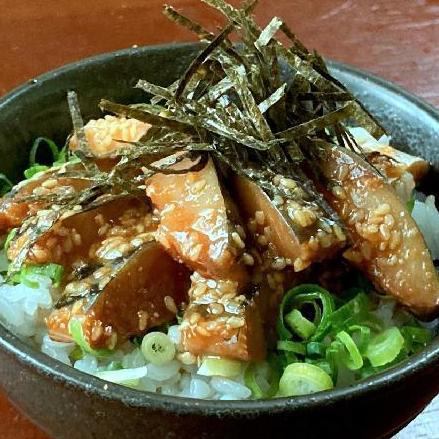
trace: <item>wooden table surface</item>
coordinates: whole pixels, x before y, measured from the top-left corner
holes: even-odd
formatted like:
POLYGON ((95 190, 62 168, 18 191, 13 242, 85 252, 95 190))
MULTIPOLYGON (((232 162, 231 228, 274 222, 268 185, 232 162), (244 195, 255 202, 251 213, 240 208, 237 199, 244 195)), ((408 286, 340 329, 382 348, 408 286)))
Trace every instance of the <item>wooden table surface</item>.
MULTIPOLYGON (((439 108, 439 0, 261 0, 256 13, 259 23, 264 24, 274 15, 284 18, 307 45, 316 49, 328 57, 356 65, 397 83, 439 108)), ((193 39, 192 35, 168 22, 161 14, 162 0, 94 0, 88 1, 56 0, 26 0, 19 2, 0 0, 0 51, 4 57, 0 70, 0 95, 34 76, 64 64, 90 55, 136 45, 144 45, 193 39)), ((23 416, 9 403, 6 396, 0 393, 0 437, 4 439, 48 439, 46 435, 23 416)), ((439 397, 409 426, 396 436, 400 439, 439 438, 439 397)), ((197 0, 167 0, 172 4, 197 20, 202 20, 213 30, 222 20, 197 0)))

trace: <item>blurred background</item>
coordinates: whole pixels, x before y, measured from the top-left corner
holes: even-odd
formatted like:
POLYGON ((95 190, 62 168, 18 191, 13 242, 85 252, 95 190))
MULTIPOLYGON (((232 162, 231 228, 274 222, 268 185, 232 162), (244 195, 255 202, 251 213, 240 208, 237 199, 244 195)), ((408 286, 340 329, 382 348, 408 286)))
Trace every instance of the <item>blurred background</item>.
MULTIPOLYGON (((433 85, 439 81, 439 0, 261 0, 256 12, 259 23, 264 24, 274 15, 284 18, 306 45, 319 51, 325 56, 356 65, 398 83, 439 107, 439 87, 433 85)), ((0 0, 0 48, 3 58, 0 76, 0 95, 22 82, 43 72, 66 63, 95 54, 136 45, 154 44, 195 39, 191 34, 168 21, 161 13, 163 0, 24 0, 18 1, 0 0)), ((174 6, 213 29, 223 21, 199 0, 167 0, 174 6)))
MULTIPOLYGON (((395 82, 439 108, 439 0, 261 0, 255 12, 258 22, 265 25, 274 15, 282 17, 306 45, 317 50, 326 57, 355 65, 395 82)), ((0 0, 0 51, 3 57, 0 69, 0 95, 35 76, 69 62, 100 53, 133 46, 195 40, 194 36, 167 20, 161 13, 163 0, 22 0, 18 1, 0 0)), ((0 391, 0 439, 48 439, 46 435, 17 412, 0 391)), ((397 439, 439 439, 439 399, 402 432, 398 434, 397 439)), ((197 0, 168 0, 172 5, 212 30, 223 23, 221 17, 197 0)))

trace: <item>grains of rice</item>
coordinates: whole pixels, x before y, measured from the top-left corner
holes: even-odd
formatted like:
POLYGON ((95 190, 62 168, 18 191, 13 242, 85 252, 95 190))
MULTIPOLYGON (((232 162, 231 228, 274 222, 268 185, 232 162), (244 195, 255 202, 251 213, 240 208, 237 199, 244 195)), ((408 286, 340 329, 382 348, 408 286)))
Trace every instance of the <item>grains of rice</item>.
POLYGON ((98 362, 96 358, 94 356, 87 354, 82 359, 78 360, 74 363, 74 368, 81 371, 86 373, 93 374, 97 372, 98 370, 98 362))
POLYGON ((211 380, 211 385, 217 392, 234 396, 233 400, 234 399, 248 399, 251 395, 251 390, 246 386, 228 378, 219 377, 214 375, 211 380))
POLYGON ((164 381, 169 379, 176 374, 177 374, 181 366, 179 362, 175 360, 162 365, 158 366, 152 364, 148 364, 147 367, 148 372, 147 373, 147 377, 157 381, 164 381))
POLYGON ((50 289, 51 285, 50 279, 42 276, 32 276, 32 281, 38 282, 40 288, 31 288, 23 284, 11 285, 3 283, 3 279, 0 275, 0 321, 18 335, 28 337, 35 336, 39 328, 44 327, 44 317, 52 307, 52 298, 50 289))
POLYGON ((412 213, 413 217, 421 231, 426 241, 426 243, 432 255, 433 259, 439 259, 439 212, 435 205, 435 196, 429 196, 423 201, 420 199, 415 200, 414 207, 412 213))
POLYGON ((72 365, 70 360, 69 355, 73 350, 75 348, 75 344, 73 343, 58 342, 53 340, 46 334, 43 338, 41 346, 41 351, 47 355, 51 357, 68 365, 72 365))

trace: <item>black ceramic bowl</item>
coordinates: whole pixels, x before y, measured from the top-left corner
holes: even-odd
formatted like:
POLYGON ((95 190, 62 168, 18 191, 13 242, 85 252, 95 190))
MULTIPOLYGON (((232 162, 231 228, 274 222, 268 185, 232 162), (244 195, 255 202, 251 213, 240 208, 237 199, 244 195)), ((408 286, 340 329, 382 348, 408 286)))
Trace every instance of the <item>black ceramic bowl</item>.
MULTIPOLYGON (((185 399, 140 392, 101 381, 64 365, 29 347, 6 329, 0 326, 0 383, 13 402, 54 438, 129 438, 134 437, 167 438, 252 438, 286 436, 303 437, 374 438, 391 435, 417 415, 439 391, 439 339, 435 341, 422 352, 395 368, 350 387, 309 396, 262 401, 223 402, 185 399)), ((18 179, 27 162, 29 145, 36 136, 48 136, 62 143, 71 128, 66 101, 66 92, 71 89, 77 90, 85 118, 98 116, 97 102, 103 97, 123 102, 135 102, 144 96, 132 87, 138 78, 144 78, 166 86, 179 75, 194 55, 197 46, 188 44, 124 50, 77 62, 32 80, 0 100, 0 130, 1 172, 18 179)), ((365 104, 388 129, 396 143, 439 164, 439 113, 423 102, 391 84, 352 68, 331 62, 331 71, 358 95, 365 104)))

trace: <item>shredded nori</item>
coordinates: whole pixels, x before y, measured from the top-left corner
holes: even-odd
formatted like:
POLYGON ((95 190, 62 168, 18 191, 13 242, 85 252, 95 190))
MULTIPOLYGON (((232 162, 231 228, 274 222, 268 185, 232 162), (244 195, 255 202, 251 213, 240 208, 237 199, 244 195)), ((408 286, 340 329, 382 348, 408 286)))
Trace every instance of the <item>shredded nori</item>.
MULTIPOLYGON (((223 0, 202 0, 220 12, 227 18, 224 26, 216 36, 198 23, 184 16, 169 6, 164 7, 165 16, 195 33, 203 44, 202 49, 181 77, 167 88, 140 79, 136 86, 148 94, 149 103, 124 105, 104 100, 100 101, 100 108, 105 111, 149 123, 153 127, 137 142, 128 144, 117 152, 118 163, 109 171, 100 171, 90 155, 77 97, 74 92, 68 92, 68 101, 78 146, 74 153, 81 161, 63 172, 73 178, 86 179, 92 182, 90 188, 78 194, 56 200, 57 210, 47 209, 47 214, 26 220, 15 239, 28 232, 28 241, 10 267, 10 273, 17 271, 23 263, 33 243, 74 206, 79 205, 81 210, 89 208, 94 204, 98 195, 107 195, 111 198, 123 194, 142 194, 146 178, 158 173, 179 173, 201 170, 210 155, 217 163, 252 180, 272 197, 276 195, 292 198, 301 205, 314 204, 320 206, 323 220, 337 221, 336 216, 327 205, 303 170, 303 162, 310 159, 309 149, 320 141, 335 143, 363 156, 361 149, 347 129, 347 123, 355 122, 377 137, 385 133, 384 129, 353 95, 337 80, 331 76, 323 59, 318 53, 309 51, 281 19, 274 17, 263 30, 258 26, 251 15, 258 1, 245 2, 237 9, 223 0), (273 183, 274 177, 280 174, 296 181, 297 190, 288 192, 273 183), (174 165, 184 159, 189 159, 191 165, 178 171, 174 165), (287 37, 289 46, 282 44, 276 37, 280 33, 287 37), (233 45, 229 37, 232 33, 238 36, 239 42, 233 45), (156 159, 176 155, 155 165, 156 159)), ((46 195, 39 198, 48 202, 55 201, 46 195)))

